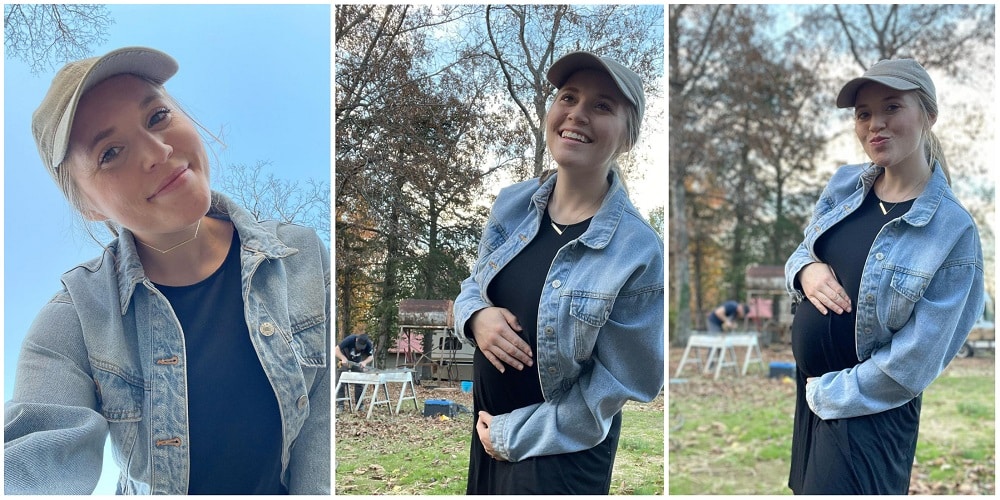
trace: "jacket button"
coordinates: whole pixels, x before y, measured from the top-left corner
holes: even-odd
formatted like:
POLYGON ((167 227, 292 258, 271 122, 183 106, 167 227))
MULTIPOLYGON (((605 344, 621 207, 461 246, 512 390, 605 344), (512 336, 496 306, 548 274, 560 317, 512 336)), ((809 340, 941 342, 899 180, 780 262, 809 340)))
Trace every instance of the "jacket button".
POLYGON ((261 334, 265 336, 269 336, 273 335, 274 331, 274 325, 269 322, 265 322, 260 325, 259 330, 261 334))
POLYGON ((297 402, 297 406, 299 409, 303 409, 307 406, 308 402, 308 397, 304 395, 298 398, 297 402))
POLYGON ((550 336, 554 334, 554 329, 550 326, 546 326, 548 327, 545 327, 544 331, 546 335, 550 336))
POLYGON ((875 256, 877 260, 883 260, 884 258, 884 254, 880 252, 878 254, 877 252, 876 256, 875 256))
POLYGON ((561 281, 557 279, 552 282, 552 287, 557 289, 561 287, 561 281))
POLYGON ((550 374, 555 374, 557 371, 558 370, 554 367, 549 367, 548 370, 550 374))

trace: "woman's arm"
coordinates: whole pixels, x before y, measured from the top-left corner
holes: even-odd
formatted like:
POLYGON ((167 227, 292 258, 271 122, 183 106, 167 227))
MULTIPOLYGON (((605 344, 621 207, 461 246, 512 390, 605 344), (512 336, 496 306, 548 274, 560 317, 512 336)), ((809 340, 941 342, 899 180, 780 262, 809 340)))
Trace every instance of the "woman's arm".
POLYGON ((326 325, 326 365, 318 369, 308 394, 309 404, 309 414, 295 441, 289 462, 290 479, 289 484, 289 494, 329 495, 331 491, 330 483, 331 471, 330 465, 331 421, 331 399, 330 365, 334 362, 330 354, 334 350, 340 355, 339 345, 331 348, 331 278, 329 264, 329 252, 317 237, 321 264, 324 272, 326 299, 325 310, 328 311, 326 325))
POLYGON ((628 400, 647 402, 655 398, 663 387, 664 335, 662 269, 661 264, 659 285, 616 298, 612 313, 598 335, 590 368, 585 370, 571 387, 556 400, 528 406, 506 414, 494 416, 490 426, 490 440, 499 458, 515 461, 528 457, 573 452, 594 447, 606 437, 613 416, 619 412, 628 400))
POLYGON ((823 419, 847 418, 876 413, 900 406, 920 394, 942 372, 958 351, 982 311, 984 296, 984 280, 981 261, 949 265, 938 270, 913 308, 913 313, 901 329, 894 334, 890 343, 873 352, 870 358, 850 369, 828 373, 809 383, 806 390, 806 398, 812 410, 823 419))
POLYGON ((19 355, 13 397, 5 405, 4 438, 4 494, 91 494, 99 481, 108 424, 98 410, 97 394, 76 310, 66 294, 60 294, 42 309, 29 330, 19 355))

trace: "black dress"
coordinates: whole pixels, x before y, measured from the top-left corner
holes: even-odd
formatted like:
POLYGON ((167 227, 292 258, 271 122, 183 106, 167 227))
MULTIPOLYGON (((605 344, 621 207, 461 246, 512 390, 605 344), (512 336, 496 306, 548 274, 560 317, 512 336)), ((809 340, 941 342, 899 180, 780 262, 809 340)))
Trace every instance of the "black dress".
MULTIPOLYGON (((797 370, 797 387, 789 486, 795 494, 907 494, 917 441, 921 396, 917 397, 902 406, 876 414, 844 419, 821 420, 809 407, 805 397, 806 379, 856 366, 855 311, 838 315, 830 311, 825 317, 806 299, 798 305, 792 326, 792 344, 797 370)), ((875 238, 885 223, 904 214, 912 205, 912 200, 900 203, 884 215, 878 206, 879 200, 871 189, 860 207, 822 235, 816 242, 815 251, 820 260, 831 266, 844 290, 849 294, 852 305, 856 304, 864 264, 875 238)))
POLYGON ((506 308, 514 314, 522 328, 520 335, 531 347, 536 363, 519 371, 508 366, 502 374, 477 349, 474 356, 473 428, 467 489, 467 494, 608 494, 610 487, 611 473, 620 432, 621 414, 615 416, 607 438, 594 448, 573 453, 528 458, 517 462, 498 461, 486 454, 475 427, 480 409, 494 415, 509 413, 517 409, 544 401, 537 370, 536 328, 538 307, 544 281, 555 255, 562 246, 581 235, 589 226, 590 220, 569 226, 560 235, 551 227, 551 220, 546 212, 536 237, 496 275, 487 289, 487 295, 496 306, 506 308))

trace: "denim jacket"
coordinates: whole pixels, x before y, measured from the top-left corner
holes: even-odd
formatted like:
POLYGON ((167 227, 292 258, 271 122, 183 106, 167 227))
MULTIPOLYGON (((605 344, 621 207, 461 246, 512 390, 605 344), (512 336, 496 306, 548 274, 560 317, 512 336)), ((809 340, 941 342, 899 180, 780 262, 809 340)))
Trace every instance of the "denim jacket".
MULTIPOLYGON (((499 456, 514 462, 530 457, 575 452, 596 446, 607 436, 613 418, 628 400, 647 402, 656 397, 664 383, 664 300, 663 243, 633 206, 618 178, 611 174, 612 185, 585 233, 558 250, 546 277, 538 310, 536 360, 544 402, 493 417, 489 438, 499 456)), ((465 280, 454 306, 457 331, 466 332, 466 323, 475 312, 492 305, 485 293, 492 278, 535 237, 556 180, 554 175, 539 187, 537 178, 504 188, 496 199, 479 245, 479 254, 470 277, 465 280)))
MULTIPOLYGON (((952 193, 939 164, 935 164, 930 180, 909 211, 885 224, 874 240, 863 269, 856 310, 856 351, 859 364, 850 369, 827 373, 808 384, 806 398, 812 411, 824 420, 855 417, 877 413, 901 406, 920 394, 944 369, 956 354, 983 310, 985 289, 982 252, 979 234, 973 219, 952 193)), ((787 261, 785 269, 786 286, 795 304, 804 298, 795 278, 803 267, 818 260, 813 251, 815 242, 823 233, 858 207, 883 169, 867 164, 842 166, 834 175, 820 197, 811 220, 805 231, 805 239, 787 261)))
MULTIPOLYGON (((144 274, 131 233, 126 230, 97 258, 75 267, 62 276, 63 288, 40 312, 27 334, 19 357, 13 399, 5 404, 5 494, 91 493, 99 478, 106 435, 110 431, 115 462, 121 467, 118 494, 187 494, 189 471, 185 352, 183 332, 167 300, 144 274)), ((312 230, 294 225, 255 221, 249 213, 215 192, 210 217, 232 221, 240 236, 244 313, 254 346, 277 397, 283 427, 282 482, 292 494, 327 494, 330 490, 329 322, 330 278, 328 250, 312 230)))

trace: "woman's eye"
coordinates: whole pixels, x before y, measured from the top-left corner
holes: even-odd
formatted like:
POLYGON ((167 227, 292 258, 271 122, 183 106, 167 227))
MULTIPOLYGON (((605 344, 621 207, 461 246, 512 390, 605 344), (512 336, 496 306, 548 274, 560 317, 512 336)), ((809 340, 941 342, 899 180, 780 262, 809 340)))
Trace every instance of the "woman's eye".
POLYGON ((164 108, 159 109, 150 117, 148 126, 152 127, 170 118, 171 112, 168 108, 164 108))
POLYGON ((611 112, 612 111, 612 107, 606 103, 600 103, 595 107, 602 110, 607 112, 611 112))
POLYGON ((866 119, 870 115, 866 112, 861 112, 856 114, 856 120, 861 121, 866 119))
POLYGON ((892 112, 897 111, 901 106, 897 104, 891 104, 886 107, 886 111, 892 112))
POLYGON ((112 161, 117 158, 121 150, 121 147, 110 147, 101 153, 99 160, 99 165, 104 165, 112 161))

